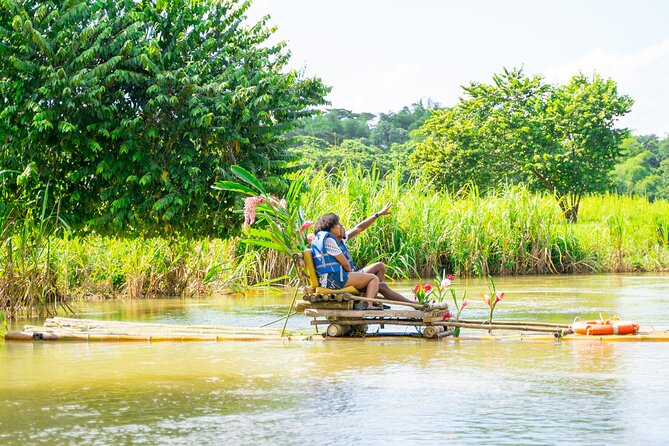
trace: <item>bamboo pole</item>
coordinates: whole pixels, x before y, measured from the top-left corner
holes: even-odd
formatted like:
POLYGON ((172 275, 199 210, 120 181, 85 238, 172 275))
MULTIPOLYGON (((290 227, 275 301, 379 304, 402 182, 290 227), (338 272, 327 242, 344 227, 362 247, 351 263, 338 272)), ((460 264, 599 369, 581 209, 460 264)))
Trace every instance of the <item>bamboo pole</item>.
POLYGON ((289 308, 287 314, 286 314, 284 323, 281 332, 281 337, 283 337, 284 336, 288 320, 290 316, 297 297, 298 292, 298 288, 296 288, 289 308))
POLYGON ((395 301, 386 299, 368 298, 359 296, 355 296, 351 299, 366 302, 394 305, 406 306, 421 310, 425 308, 425 305, 423 304, 409 302, 395 301))
POLYGON ((288 316, 284 316, 280 318, 265 324, 262 325, 258 327, 261 328, 262 328, 273 324, 283 320, 293 315, 297 314, 296 310, 295 312, 291 312, 288 316))
MULTIPOLYGON (((371 319, 347 320, 337 319, 338 323, 344 325, 386 324, 386 325, 433 326, 456 327, 489 330, 512 330, 551 333, 558 333, 564 330, 558 327, 522 326, 518 325, 490 324, 455 322, 447 321, 426 323, 420 319, 414 320, 380 319, 371 319)), ((330 324, 332 321, 322 320, 315 320, 310 323, 313 325, 323 325, 330 324)), ((565 330, 565 334, 569 332, 565 330)))
MULTIPOLYGON (((169 329, 183 331, 200 331, 204 332, 211 331, 222 331, 273 332, 271 331, 280 332, 280 329, 276 328, 263 329, 256 327, 222 326, 196 325, 184 325, 153 323, 114 321, 110 321, 90 319, 82 319, 56 317, 48 319, 45 323, 45 327, 56 328, 72 328, 76 329, 82 327, 88 330, 105 329, 110 327, 119 328, 126 327, 136 329, 169 329)), ((36 328, 32 326, 25 327, 36 328)))
MULTIPOLYGON (((569 324, 560 324, 539 322, 525 321, 501 321, 493 321, 493 323, 508 325, 513 325, 536 326, 550 327, 561 328, 569 328, 572 326, 569 324)), ((473 323, 488 324, 487 320, 484 321, 460 319, 458 322, 469 323, 473 323)))
POLYGON ((498 330, 510 330, 527 331, 553 333, 566 332, 562 327, 556 327, 520 325, 508 325, 501 323, 488 324, 460 322, 442 321, 444 322, 435 322, 432 324, 441 326, 456 327, 491 330, 495 329, 498 330))

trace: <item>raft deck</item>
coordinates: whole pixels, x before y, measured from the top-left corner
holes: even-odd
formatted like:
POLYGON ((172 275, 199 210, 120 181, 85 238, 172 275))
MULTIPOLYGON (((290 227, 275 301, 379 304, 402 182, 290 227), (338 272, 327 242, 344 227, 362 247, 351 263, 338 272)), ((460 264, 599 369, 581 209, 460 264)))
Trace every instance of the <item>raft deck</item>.
POLYGON ((10 331, 5 336, 5 340, 34 341, 145 341, 157 342, 162 341, 232 341, 299 340, 308 338, 315 334, 315 330, 288 330, 281 336, 282 329, 245 327, 190 325, 147 323, 54 317, 46 320, 43 326, 26 325, 22 331, 10 331))
MULTIPOLYGON (((43 326, 28 325, 21 331, 13 331, 6 334, 5 339, 9 341, 64 341, 109 342, 137 341, 148 342, 171 341, 183 342, 200 341, 216 342, 239 341, 290 341, 355 340, 376 341, 383 340, 420 341, 424 339, 419 333, 409 333, 410 326, 399 332, 358 333, 355 337, 331 337, 324 333, 306 330, 288 330, 282 338, 280 329, 271 329, 243 327, 162 324, 112 321, 55 317, 46 320, 43 326)), ((524 332, 517 333, 495 329, 491 335, 485 330, 470 331, 464 328, 461 336, 457 338, 450 336, 437 336, 436 339, 459 341, 556 341, 556 337, 551 333, 543 334, 524 332)), ((575 334, 570 334, 559 337, 559 341, 620 342, 669 342, 669 329, 665 328, 641 327, 639 334, 619 336, 590 336, 575 334)), ((527 324, 527 322, 504 321, 499 324, 527 324)))

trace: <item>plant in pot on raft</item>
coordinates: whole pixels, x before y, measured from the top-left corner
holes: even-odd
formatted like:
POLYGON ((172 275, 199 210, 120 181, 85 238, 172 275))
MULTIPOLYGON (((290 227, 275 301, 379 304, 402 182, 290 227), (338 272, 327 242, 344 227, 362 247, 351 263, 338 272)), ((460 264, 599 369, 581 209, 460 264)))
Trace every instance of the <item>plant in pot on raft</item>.
POLYGON ((414 296, 414 300, 421 304, 424 304, 434 302, 444 302, 445 292, 454 280, 454 276, 452 274, 446 275, 444 271, 441 278, 437 277, 435 281, 437 285, 433 286, 429 284, 418 283, 413 290, 414 296))
MULTIPOLYGON (((231 171, 242 183, 231 181, 218 181, 212 187, 218 190, 240 193, 249 196, 245 199, 244 208, 244 223, 243 227, 246 238, 241 241, 243 243, 277 251, 286 255, 289 259, 293 260, 295 254, 301 252, 308 247, 311 242, 306 230, 313 225, 313 221, 306 220, 299 204, 301 190, 304 182, 304 177, 300 176, 291 182, 286 198, 281 199, 277 196, 268 193, 257 177, 240 166, 232 165, 231 171)), ((285 333, 287 321, 290 316, 296 300, 298 289, 297 287, 285 319, 281 335, 285 333)), ((294 264, 288 276, 284 276, 273 279, 269 282, 275 282, 287 278, 291 275, 300 275, 298 265, 294 264)))

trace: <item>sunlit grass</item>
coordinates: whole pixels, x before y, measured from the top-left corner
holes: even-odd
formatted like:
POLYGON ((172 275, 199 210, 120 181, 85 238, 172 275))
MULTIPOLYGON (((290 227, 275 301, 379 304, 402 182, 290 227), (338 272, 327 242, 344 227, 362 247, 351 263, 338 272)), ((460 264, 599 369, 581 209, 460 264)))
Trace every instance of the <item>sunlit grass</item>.
MULTIPOLYGON (((594 194, 583 199, 577 224, 566 223, 554 198, 550 195, 535 193, 521 186, 506 187, 491 195, 481 196, 473 185, 454 195, 439 191, 429 184, 418 181, 405 182, 397 170, 382 178, 374 171, 370 172, 348 166, 335 173, 312 172, 300 201, 307 218, 315 220, 326 212, 337 212, 347 228, 378 211, 388 202, 393 203, 393 216, 382 218, 349 244, 359 266, 375 261, 384 261, 388 266, 388 275, 395 278, 421 277, 431 278, 443 271, 465 276, 591 272, 669 271, 669 203, 665 201, 649 202, 644 198, 594 194)), ((137 298, 161 296, 201 296, 230 291, 242 291, 252 284, 268 282, 287 275, 291 267, 290 260, 278 253, 241 247, 238 239, 182 239, 106 237, 94 234, 81 237, 72 235, 63 223, 50 216, 17 218, 6 210, 0 221, 3 246, 0 252, 0 310, 7 316, 22 314, 47 314, 68 298, 137 298)))
POLYGON ((386 262, 394 276, 429 276, 443 269, 461 275, 538 274, 610 271, 655 271, 669 269, 669 253, 666 236, 669 219, 669 203, 662 201, 651 203, 642 198, 599 195, 584 197, 579 222, 575 224, 566 223, 554 198, 550 195, 531 192, 522 186, 507 187, 483 198, 472 185, 456 195, 440 192, 428 184, 415 181, 401 185, 401 176, 392 173, 382 180, 375 174, 348 167, 336 173, 316 172, 310 183, 312 187, 303 201, 310 204, 310 217, 315 218, 326 212, 335 212, 350 226, 381 209, 386 202, 393 202, 393 218, 383 218, 350 245, 354 255, 362 263, 378 260, 386 262))

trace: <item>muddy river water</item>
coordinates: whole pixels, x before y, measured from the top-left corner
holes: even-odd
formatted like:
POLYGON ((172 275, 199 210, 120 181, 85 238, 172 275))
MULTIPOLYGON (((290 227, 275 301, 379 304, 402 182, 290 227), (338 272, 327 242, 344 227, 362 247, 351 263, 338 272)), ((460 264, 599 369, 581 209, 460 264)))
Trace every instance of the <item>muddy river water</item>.
MULTIPOLYGON (((377 341, 145 343, 0 342, 0 445, 71 444, 81 445, 140 444, 342 445, 443 443, 480 445, 609 444, 665 444, 669 435, 669 342, 556 342, 445 340, 435 342, 402 338, 377 341)), ((617 316, 638 321, 643 326, 669 327, 669 274, 498 278, 496 286, 507 294, 495 312, 495 318, 570 323, 576 316, 586 319, 617 316)), ((78 317, 133 321, 219 325, 258 326, 283 316, 293 294, 259 293, 245 297, 221 296, 198 300, 168 299, 77 303, 78 317)), ((486 317, 481 293, 487 289, 482 279, 455 282, 459 296, 466 289, 472 303, 462 316, 470 320, 486 317)), ((298 314, 289 319, 289 328, 309 328, 309 320, 298 314)), ((413 283, 400 282, 395 287, 409 297, 413 283)), ((28 321, 16 321, 15 328, 28 321)))

